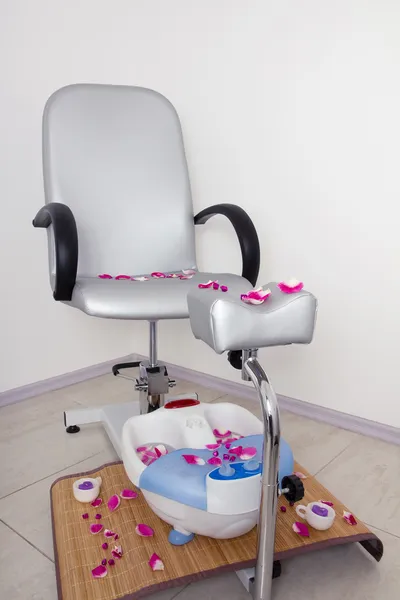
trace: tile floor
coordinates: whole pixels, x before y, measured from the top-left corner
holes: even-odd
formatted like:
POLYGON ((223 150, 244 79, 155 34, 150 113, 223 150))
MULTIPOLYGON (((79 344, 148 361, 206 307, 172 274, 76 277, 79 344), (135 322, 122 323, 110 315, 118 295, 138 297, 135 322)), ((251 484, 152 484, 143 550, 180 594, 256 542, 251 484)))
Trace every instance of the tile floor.
MULTIPOLYGON (((0 409, 0 534, 2 541, 0 552, 0 598, 6 600, 57 600, 49 507, 49 489, 53 480, 62 475, 91 469, 117 458, 103 430, 98 426, 88 427, 76 436, 65 435, 62 417, 63 410, 75 407, 125 401, 133 395, 131 383, 108 375, 0 409)), ((380 536, 385 546, 384 558, 378 565, 359 546, 351 545, 284 561, 282 577, 273 583, 274 600, 387 600, 399 597, 400 567, 400 448, 287 413, 282 413, 283 435, 293 448, 297 460, 343 501, 380 536)), ((210 600, 251 600, 234 573, 156 594, 149 600, 193 600, 204 597, 210 600)), ((256 404, 203 388, 196 390, 203 401, 228 401, 240 403, 257 414, 258 408, 256 404)), ((180 381, 175 393, 193 392, 193 385, 180 381)))

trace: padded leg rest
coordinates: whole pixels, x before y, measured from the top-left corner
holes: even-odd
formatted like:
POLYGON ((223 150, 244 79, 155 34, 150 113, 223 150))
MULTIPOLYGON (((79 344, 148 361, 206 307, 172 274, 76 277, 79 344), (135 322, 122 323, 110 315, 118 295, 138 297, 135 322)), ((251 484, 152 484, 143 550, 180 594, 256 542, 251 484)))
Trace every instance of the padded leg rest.
POLYGON ((188 294, 188 304, 192 331, 195 337, 205 342, 219 354, 228 350, 251 349, 292 344, 296 343, 307 344, 311 342, 314 330, 317 307, 317 302, 314 296, 305 290, 292 294, 286 294, 280 291, 275 283, 270 283, 263 288, 269 287, 272 293, 264 303, 259 305, 252 305, 242 302, 239 294, 232 292, 223 293, 210 289, 195 289, 188 294))

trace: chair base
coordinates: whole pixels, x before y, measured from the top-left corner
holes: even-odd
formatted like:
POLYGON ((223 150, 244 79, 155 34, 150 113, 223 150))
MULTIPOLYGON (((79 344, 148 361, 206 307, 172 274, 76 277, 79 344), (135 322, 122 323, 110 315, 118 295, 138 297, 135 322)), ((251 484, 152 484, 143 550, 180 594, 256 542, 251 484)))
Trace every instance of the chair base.
POLYGON ((67 431, 71 428, 84 425, 99 423, 103 425, 118 456, 121 460, 121 449, 122 429, 124 424, 130 417, 140 415, 140 409, 139 401, 131 401, 131 402, 119 404, 111 404, 100 407, 76 409, 77 410, 69 410, 64 413, 64 420, 67 431))
MULTIPOLYGON (((119 458, 121 459, 121 449, 122 431, 124 423, 131 417, 141 415, 139 399, 126 403, 105 405, 101 407, 86 408, 64 411, 64 422, 66 429, 68 433, 76 432, 74 428, 84 425, 88 425, 96 423, 102 424, 119 458), (68 431, 73 429, 75 431, 68 431)), ((168 402, 189 398, 197 400, 199 396, 195 393, 193 394, 182 394, 168 397, 168 402)))
POLYGON ((67 427, 66 430, 67 433, 72 434, 79 433, 80 431, 80 427, 76 425, 71 425, 67 427))

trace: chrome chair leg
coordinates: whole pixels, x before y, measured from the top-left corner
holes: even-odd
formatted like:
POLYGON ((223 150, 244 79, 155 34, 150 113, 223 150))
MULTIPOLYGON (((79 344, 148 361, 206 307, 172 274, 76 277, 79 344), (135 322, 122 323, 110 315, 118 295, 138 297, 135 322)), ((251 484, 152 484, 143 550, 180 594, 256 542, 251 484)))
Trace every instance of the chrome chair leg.
POLYGON ((264 429, 263 462, 263 470, 258 528, 257 555, 254 583, 251 590, 254 600, 271 600, 273 572, 274 568, 274 552, 277 505, 279 490, 278 478, 279 462, 280 430, 280 419, 277 398, 265 372, 255 356, 250 356, 245 362, 244 367, 256 390, 261 404, 264 429))

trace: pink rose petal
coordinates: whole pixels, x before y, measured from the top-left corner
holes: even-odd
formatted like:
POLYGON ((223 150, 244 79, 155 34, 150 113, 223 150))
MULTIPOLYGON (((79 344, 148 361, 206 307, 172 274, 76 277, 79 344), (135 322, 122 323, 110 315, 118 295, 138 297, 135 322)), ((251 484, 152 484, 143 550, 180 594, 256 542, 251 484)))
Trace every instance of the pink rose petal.
POLYGON ((116 510, 119 507, 120 503, 120 499, 118 495, 114 495, 109 499, 107 504, 110 511, 112 512, 116 510))
POLYGON ((87 519, 89 518, 89 514, 88 513, 84 513, 83 515, 82 513, 82 518, 86 520, 87 519))
POLYGON ((219 284, 216 280, 213 284, 213 288, 214 290, 218 290, 219 288, 219 284))
POLYGON ((212 287, 215 282, 211 280, 210 280, 206 283, 200 283, 198 284, 198 288, 203 289, 208 289, 212 287))
POLYGON ((185 275, 194 275, 198 272, 196 270, 192 269, 186 269, 188 270, 183 269, 182 272, 185 275))
POLYGON ((220 290, 225 293, 226 292, 228 292, 228 287, 224 285, 221 285, 220 290))
POLYGON ((103 516, 99 513, 95 515, 95 519, 100 520, 102 517, 103 516))
POLYGON ((343 517, 348 524, 353 526, 358 524, 353 514, 347 511, 343 511, 343 517))
POLYGON ((206 444, 206 448, 211 451, 212 450, 216 450, 221 447, 221 445, 220 443, 216 443, 214 444, 206 444))
POLYGON ((109 558, 108 563, 110 566, 114 566, 115 564, 115 563, 114 559, 110 559, 109 558))
POLYGON ((133 490, 127 489, 125 489, 121 491, 120 496, 121 498, 126 499, 134 499, 138 497, 138 493, 137 493, 133 490))
POLYGON ((188 280, 193 278, 193 275, 178 275, 179 279, 182 280, 188 280))
POLYGON ((131 276, 127 275, 121 275, 123 274, 116 276, 115 280, 131 280, 131 276))
POLYGON ((102 549, 107 550, 108 548, 108 542, 107 544, 106 542, 102 544, 102 549))
POLYGON ((292 525, 292 527, 293 531, 298 534, 305 537, 309 537, 309 531, 308 527, 304 523, 296 522, 292 525))
POLYGON ((115 534, 114 539, 115 541, 119 539, 119 535, 117 534, 115 534))
POLYGON ((240 459, 243 460, 249 460, 255 457, 257 453, 257 449, 254 447, 243 448, 241 455, 240 453, 240 459))
POLYGON ((91 504, 91 506, 97 508, 95 507, 99 507, 102 503, 103 502, 101 498, 98 498, 94 500, 91 504))
POLYGON ((136 532, 139 536, 144 537, 151 537, 154 535, 154 531, 150 526, 143 524, 138 524, 135 529, 136 532))
POLYGON ((147 450, 143 453, 145 457, 146 455, 147 457, 156 459, 157 457, 157 455, 155 451, 149 450, 147 450))
POLYGON ((151 450, 151 446, 142 445, 144 446, 139 446, 136 450, 136 452, 140 453, 147 452, 151 450))
POLYGON ((294 476, 295 475, 300 479, 306 479, 308 478, 304 473, 300 472, 294 472, 294 476))
POLYGON ((302 290, 304 286, 303 282, 301 282, 295 279, 289 279, 291 280, 281 282, 277 284, 277 287, 284 293, 289 294, 296 293, 302 290))
POLYGON ((188 464, 197 465, 205 465, 205 461, 200 457, 195 455, 182 455, 182 456, 186 461, 188 464))
POLYGON ((333 503, 329 501, 322 500, 318 501, 328 506, 333 507, 334 507, 334 503, 333 503))
POLYGON ((261 304, 272 294, 270 289, 265 290, 261 287, 255 290, 251 290, 245 294, 240 295, 242 301, 249 304, 255 304, 253 305, 261 304))
POLYGON ((103 525, 99 523, 95 523, 90 525, 90 533, 92 534, 96 534, 100 533, 103 529, 103 525))
POLYGON ((161 272, 153 272, 152 274, 151 272, 151 277, 156 278, 166 278, 166 274, 161 272))
POLYGON ((217 466, 221 466, 222 464, 222 460, 218 457, 213 457, 208 460, 207 461, 208 464, 217 466))
POLYGON ((158 458, 168 453, 167 450, 163 444, 160 444, 154 447, 154 451, 156 454, 156 455, 158 458))
POLYGON ((170 273, 172 274, 169 274, 165 277, 170 278, 179 278, 179 275, 175 273, 170 273))
POLYGON ((122 548, 121 546, 115 546, 111 553, 113 557, 118 559, 122 558, 123 553, 122 548))
POLYGON ((237 456, 241 456, 241 455, 243 451, 243 447, 241 446, 236 446, 238 447, 231 448, 229 449, 229 453, 237 456))
POLYGON ((92 570, 92 576, 95 578, 102 578, 106 576, 107 574, 107 568, 103 565, 99 565, 99 566, 92 570))
POLYGON ((108 538, 113 538, 115 536, 115 532, 112 531, 108 529, 105 529, 104 534, 105 537, 108 538))
POLYGON ((151 568, 153 571, 164 570, 164 565, 162 561, 158 555, 154 553, 152 554, 148 563, 151 568))
POLYGON ((97 276, 100 278, 103 279, 113 279, 112 275, 108 274, 101 274, 97 276))
POLYGON ((217 438, 225 438, 231 436, 232 432, 230 430, 226 430, 220 429, 220 430, 216 428, 213 431, 214 436, 217 438))

